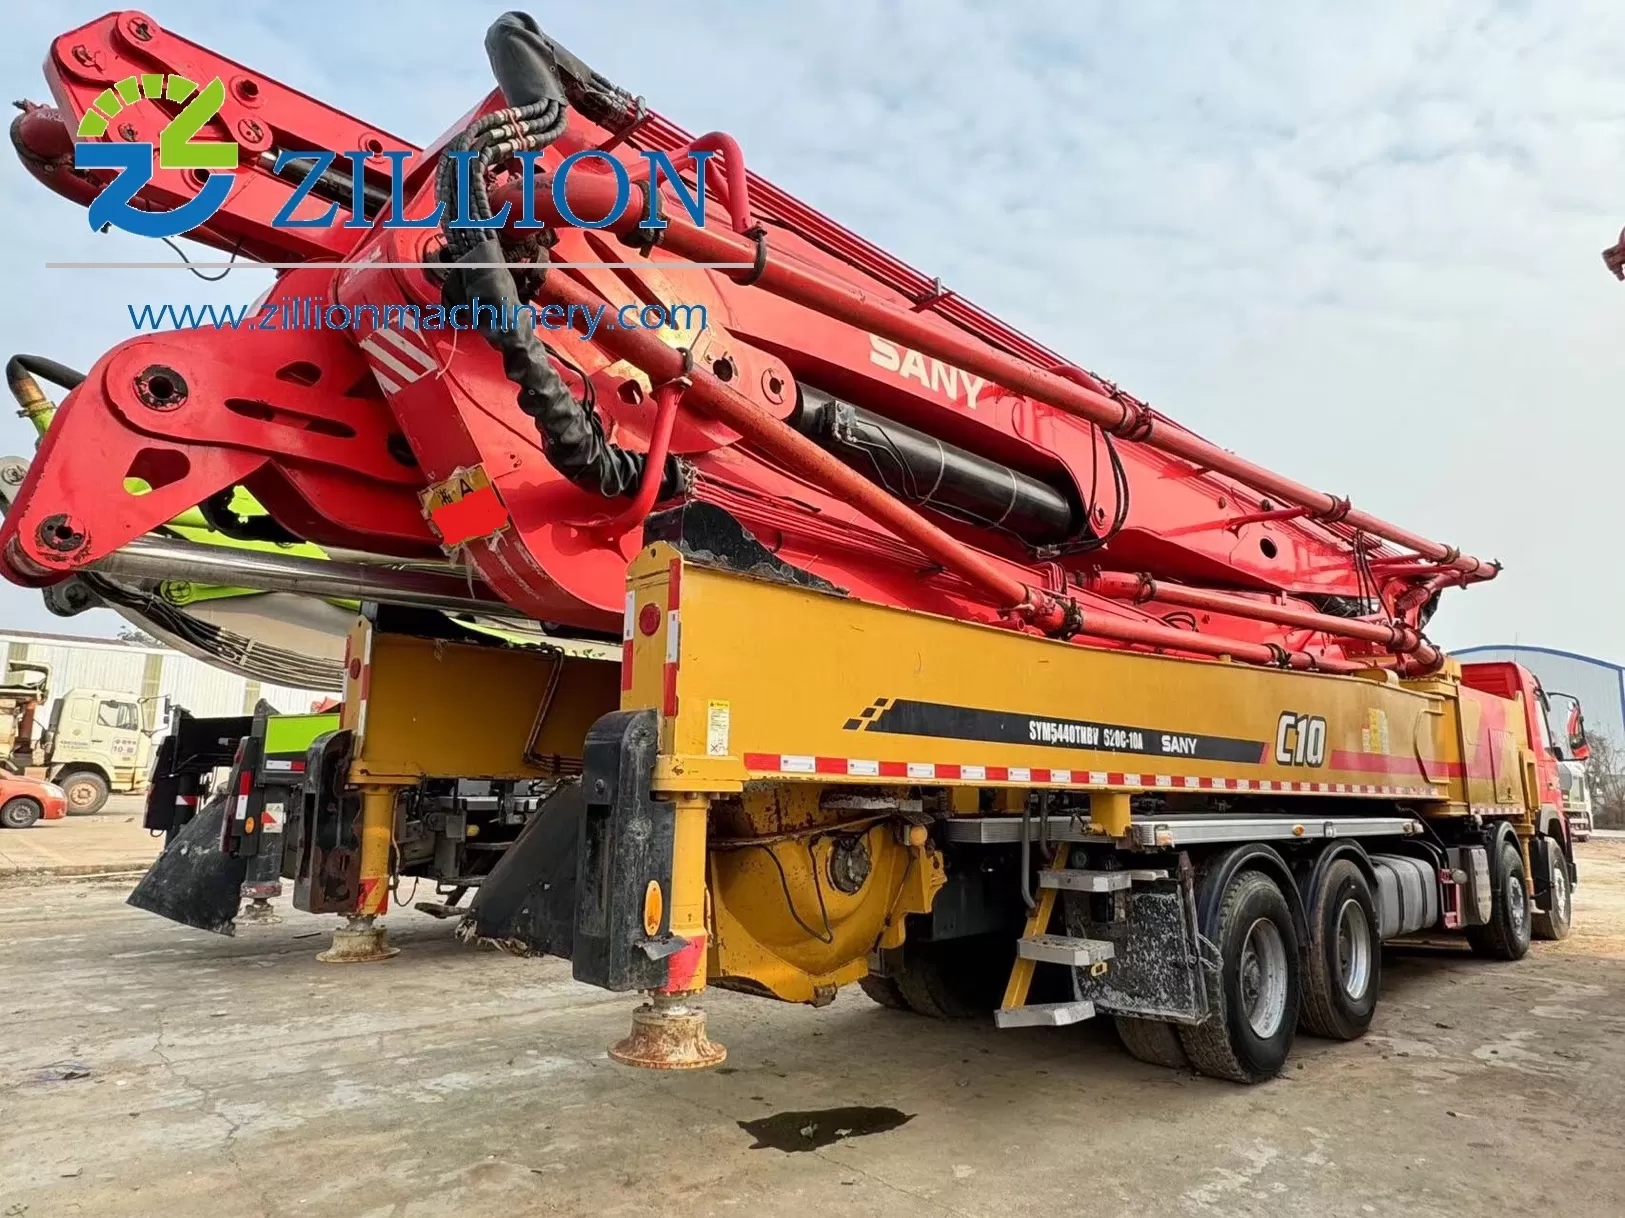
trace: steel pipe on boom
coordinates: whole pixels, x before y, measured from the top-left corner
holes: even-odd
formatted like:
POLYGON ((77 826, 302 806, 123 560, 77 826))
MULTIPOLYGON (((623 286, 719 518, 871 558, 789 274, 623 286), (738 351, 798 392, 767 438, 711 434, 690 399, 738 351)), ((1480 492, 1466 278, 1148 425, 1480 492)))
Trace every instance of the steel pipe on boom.
MULTIPOLYGON (((1261 467, 1187 431, 1163 423, 1141 405, 1108 397, 1067 372, 1042 370, 1021 359, 990 349, 967 335, 944 330, 921 316, 817 271, 773 257, 766 235, 756 238, 691 223, 685 216, 668 215, 658 240, 662 248, 693 262, 743 264, 749 269, 724 271, 736 281, 753 285, 839 321, 852 324, 1097 425, 1119 437, 1144 444, 1239 481, 1278 500, 1299 506, 1324 523, 1341 523, 1409 549, 1471 581, 1492 579, 1499 568, 1353 507, 1346 499, 1316 490, 1261 467)), ((617 182, 609 175, 573 171, 564 184, 570 211, 577 216, 609 216, 617 202, 617 182)), ((534 213, 551 226, 573 227, 554 204, 550 180, 534 183, 534 213)), ((498 214, 511 201, 511 215, 523 215, 522 183, 515 180, 493 194, 492 207, 498 214)), ((621 235, 641 233, 639 209, 626 208, 618 218, 599 230, 621 235)))
MULTIPOLYGON (((739 433, 749 444, 773 456, 793 472, 850 503, 947 570, 959 576, 1008 614, 1051 635, 1070 637, 1081 634, 1143 647, 1228 658, 1265 666, 1344 673, 1359 672, 1368 665, 1098 613, 1087 613, 1074 602, 1029 586, 951 536, 899 500, 699 366, 689 367, 683 352, 664 343, 653 331, 604 327, 593 340, 616 357, 641 368, 657 388, 686 378, 681 404, 694 405, 739 433)), ((570 318, 587 316, 605 302, 570 276, 555 271, 546 277, 537 295, 566 306, 570 318)))
POLYGON ((484 586, 452 575, 414 570, 391 570, 374 565, 314 559, 150 537, 139 538, 89 565, 88 569, 121 581, 189 580, 193 582, 307 595, 325 598, 362 600, 420 608, 498 616, 524 616, 491 594, 488 600, 478 594, 484 586))
POLYGON ((1167 583, 1149 575, 1114 572, 1094 572, 1083 578, 1085 590, 1113 599, 1141 603, 1149 601, 1224 614, 1317 631, 1329 635, 1375 643, 1395 653, 1410 656, 1414 667, 1432 671, 1443 657, 1416 629, 1401 622, 1386 623, 1352 619, 1225 593, 1167 583))

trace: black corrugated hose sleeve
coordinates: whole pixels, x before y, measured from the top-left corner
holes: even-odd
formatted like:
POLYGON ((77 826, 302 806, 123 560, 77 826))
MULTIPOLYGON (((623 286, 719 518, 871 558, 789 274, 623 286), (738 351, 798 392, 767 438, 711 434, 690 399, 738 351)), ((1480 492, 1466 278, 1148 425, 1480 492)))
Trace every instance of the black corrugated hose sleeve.
MULTIPOLYGON (((517 318, 516 326, 489 325, 492 314, 481 308, 479 320, 488 322, 479 332, 487 343, 502 353, 505 376, 519 387, 518 406, 536 422, 548 461, 573 484, 607 498, 634 496, 642 478, 646 455, 617 447, 606 440, 598 414, 574 398, 550 362, 547 350, 532 331, 530 310, 514 308, 520 302, 511 272, 504 267, 454 265, 445 282, 443 293, 447 306, 478 302, 496 307, 498 318, 517 318)), ((458 263, 499 263, 505 257, 498 242, 489 238, 466 252, 458 263)), ((682 466, 674 456, 667 455, 658 498, 675 496, 683 486, 682 466)))

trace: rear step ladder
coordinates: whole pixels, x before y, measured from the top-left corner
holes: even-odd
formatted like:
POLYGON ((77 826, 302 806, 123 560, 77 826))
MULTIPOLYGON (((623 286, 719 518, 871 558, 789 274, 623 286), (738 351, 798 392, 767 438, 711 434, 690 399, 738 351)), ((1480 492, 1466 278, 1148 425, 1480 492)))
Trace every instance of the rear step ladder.
POLYGON ((1059 892, 1117 893, 1128 889, 1134 882, 1166 878, 1166 871, 1140 870, 1103 871, 1072 869, 1067 866, 1071 845, 1059 842, 1049 866, 1038 873, 1039 896, 1027 919, 1001 1005, 994 1015, 997 1027, 1066 1026, 1087 1020, 1096 1013, 1092 1002, 1080 999, 1060 1002, 1028 1004, 1027 1000, 1036 966, 1041 963, 1104 970, 1116 951, 1112 942, 1048 933, 1059 892))

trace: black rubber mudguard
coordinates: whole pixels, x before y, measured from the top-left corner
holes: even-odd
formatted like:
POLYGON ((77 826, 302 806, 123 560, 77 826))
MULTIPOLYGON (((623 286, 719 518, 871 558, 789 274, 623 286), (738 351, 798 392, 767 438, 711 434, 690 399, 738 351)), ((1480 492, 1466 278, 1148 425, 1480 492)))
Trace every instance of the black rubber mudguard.
POLYGON ((158 857, 127 899, 127 904, 188 926, 228 936, 235 935, 234 919, 240 904, 246 862, 227 856, 219 849, 227 801, 218 796, 200 810, 158 857))
POLYGON ((585 804, 579 783, 571 782, 560 786, 538 809, 511 846, 482 881, 459 930, 463 937, 488 941, 513 954, 570 957, 573 951, 579 841, 585 804))

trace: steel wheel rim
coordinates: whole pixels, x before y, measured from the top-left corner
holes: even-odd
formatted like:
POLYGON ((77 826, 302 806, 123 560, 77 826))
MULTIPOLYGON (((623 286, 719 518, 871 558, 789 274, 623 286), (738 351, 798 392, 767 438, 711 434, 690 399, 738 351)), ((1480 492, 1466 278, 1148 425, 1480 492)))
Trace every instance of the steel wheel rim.
POLYGON ((1345 900, 1339 910, 1336 925, 1335 945, 1340 982, 1344 992, 1349 998, 1357 1000, 1363 997, 1370 983, 1372 955, 1370 924, 1364 909, 1358 900, 1352 897, 1345 900))
POLYGON ((1570 896, 1569 881, 1563 861, 1559 859, 1553 870, 1551 884, 1553 912, 1557 917, 1566 920, 1568 916, 1570 896))
POLYGON ((1527 897, 1522 876, 1513 873, 1507 875, 1504 883, 1509 923, 1515 934, 1521 935, 1528 918, 1527 897))
POLYGON ((1243 1014, 1255 1035, 1267 1040, 1278 1032, 1284 1017, 1287 1003, 1288 962, 1285 944, 1279 929, 1270 918, 1259 918, 1249 927, 1244 940, 1239 966, 1238 988, 1243 1014))
POLYGON ((78 808, 88 807, 94 801, 95 793, 88 784, 75 783, 69 785, 67 789, 67 799, 69 803, 78 808))

